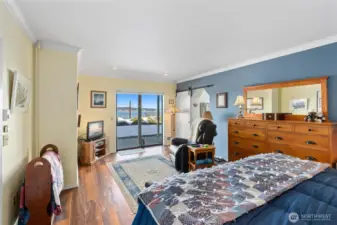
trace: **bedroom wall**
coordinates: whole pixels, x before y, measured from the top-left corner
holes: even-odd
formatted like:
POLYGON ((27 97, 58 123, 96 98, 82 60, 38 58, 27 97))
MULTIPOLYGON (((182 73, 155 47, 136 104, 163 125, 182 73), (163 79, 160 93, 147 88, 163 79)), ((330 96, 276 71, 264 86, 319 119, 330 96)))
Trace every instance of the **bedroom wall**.
POLYGON ((40 47, 37 51, 37 55, 36 84, 36 106, 36 121, 37 151, 47 144, 55 144, 59 149, 64 172, 64 184, 65 188, 69 188, 78 186, 77 142, 77 56, 77 52, 69 52, 51 48, 52 44, 44 46, 42 41, 40 47))
POLYGON ((236 116, 238 112, 238 108, 233 105, 237 95, 243 95, 243 87, 246 86, 278 82, 322 76, 329 76, 328 85, 329 117, 330 120, 337 121, 337 102, 335 99, 337 95, 337 65, 336 61, 337 55, 337 43, 327 45, 266 61, 228 71, 197 79, 180 83, 177 85, 177 89, 184 89, 190 86, 199 86, 212 84, 216 85, 206 89, 211 96, 210 107, 217 125, 218 135, 215 139, 215 143, 217 147, 217 154, 226 158, 228 157, 228 149, 227 118, 236 116), (228 108, 224 109, 220 108, 216 109, 216 93, 221 92, 228 92, 228 108))
MULTIPOLYGON (((104 120, 104 127, 106 135, 110 137, 110 152, 116 152, 116 92, 147 93, 164 94, 164 112, 168 109, 170 107, 169 103, 169 99, 175 99, 175 89, 176 85, 172 83, 162 83, 156 82, 115 78, 103 77, 98 76, 80 75, 78 79, 79 81, 79 106, 78 113, 82 115, 81 126, 78 130, 79 135, 86 133, 86 125, 88 121, 104 120), (107 108, 102 109, 90 108, 90 93, 92 90, 101 91, 107 91, 107 108)), ((164 113, 164 136, 170 136, 171 123, 170 118, 170 114, 164 113)))
MULTIPOLYGON (((32 111, 34 103, 32 97, 28 113, 23 114, 13 113, 7 123, 9 127, 9 144, 2 148, 2 160, 1 164, 2 168, 3 195, 1 199, 2 209, 2 218, 0 224, 6 225, 13 224, 17 216, 18 206, 17 204, 13 206, 12 203, 13 198, 19 189, 20 185, 23 180, 25 165, 32 156, 32 111)), ((4 67, 5 71, 1 71, 1 76, 3 76, 4 86, 4 95, 2 100, 5 108, 8 108, 9 99, 8 94, 8 74, 7 69, 14 70, 31 80, 33 83, 33 44, 23 31, 19 26, 8 10, 3 1, 0 1, 0 38, 2 38, 3 46, 4 67)))

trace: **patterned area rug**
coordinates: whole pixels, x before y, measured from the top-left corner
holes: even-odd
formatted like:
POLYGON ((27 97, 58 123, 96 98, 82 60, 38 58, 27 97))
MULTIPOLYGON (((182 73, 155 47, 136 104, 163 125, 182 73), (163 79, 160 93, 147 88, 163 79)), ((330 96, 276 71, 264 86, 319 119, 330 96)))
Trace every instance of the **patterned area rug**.
POLYGON ((159 155, 154 155, 156 156, 151 156, 117 162, 118 163, 109 163, 108 166, 113 175, 114 179, 120 188, 133 213, 137 212, 138 203, 137 202, 138 195, 145 186, 145 182, 150 181, 158 181, 162 180, 167 177, 171 176, 177 173, 171 162, 159 155))
POLYGON ((130 155, 134 154, 143 153, 145 152, 145 149, 133 149, 131 150, 123 150, 118 152, 118 154, 122 156, 125 155, 130 155))

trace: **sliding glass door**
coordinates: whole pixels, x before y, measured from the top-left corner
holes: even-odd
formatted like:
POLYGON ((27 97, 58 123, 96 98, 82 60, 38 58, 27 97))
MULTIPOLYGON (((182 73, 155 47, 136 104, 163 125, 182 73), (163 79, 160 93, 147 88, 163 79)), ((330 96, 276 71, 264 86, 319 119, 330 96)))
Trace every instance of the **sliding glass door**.
POLYGON ((163 128, 162 124, 163 120, 163 95, 147 94, 139 94, 117 93, 116 98, 117 102, 116 106, 117 116, 117 150, 122 150, 143 147, 158 145, 163 145, 163 128))

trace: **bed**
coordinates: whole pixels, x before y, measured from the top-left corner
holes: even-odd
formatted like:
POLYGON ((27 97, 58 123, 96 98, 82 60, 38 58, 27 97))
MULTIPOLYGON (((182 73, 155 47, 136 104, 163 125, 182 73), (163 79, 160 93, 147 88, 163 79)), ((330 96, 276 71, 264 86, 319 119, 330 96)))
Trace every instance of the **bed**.
MULTIPOLYGON (((268 201, 260 206, 245 213, 233 220, 222 224, 249 225, 265 225, 306 224, 337 224, 337 170, 330 168, 325 168, 311 178, 305 180, 298 183, 281 194, 268 201)), ((154 210, 144 204, 144 199, 139 198, 139 206, 138 211, 133 222, 133 225, 158 225, 156 224, 166 225, 165 222, 157 223, 154 216, 154 210)), ((176 223, 179 224, 212 224, 203 222, 197 223, 176 223)))

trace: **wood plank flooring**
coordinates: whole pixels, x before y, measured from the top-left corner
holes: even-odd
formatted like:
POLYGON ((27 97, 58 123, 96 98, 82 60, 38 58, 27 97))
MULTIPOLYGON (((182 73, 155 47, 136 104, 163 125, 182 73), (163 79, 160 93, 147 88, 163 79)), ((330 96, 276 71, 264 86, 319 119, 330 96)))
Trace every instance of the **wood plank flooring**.
POLYGON ((109 162, 115 162, 129 159, 161 154, 168 158, 169 156, 169 152, 168 147, 158 146, 156 147, 146 148, 146 152, 138 154, 123 156, 118 155, 120 154, 111 154, 98 161, 94 165, 87 167, 79 167, 79 187, 74 189, 63 191, 61 194, 61 200, 63 211, 61 215, 55 218, 54 225, 131 225, 134 215, 131 211, 125 199, 118 186, 114 180, 110 171, 106 164, 109 162))

